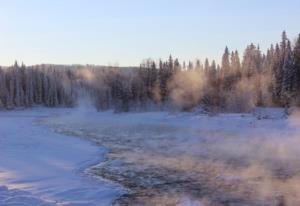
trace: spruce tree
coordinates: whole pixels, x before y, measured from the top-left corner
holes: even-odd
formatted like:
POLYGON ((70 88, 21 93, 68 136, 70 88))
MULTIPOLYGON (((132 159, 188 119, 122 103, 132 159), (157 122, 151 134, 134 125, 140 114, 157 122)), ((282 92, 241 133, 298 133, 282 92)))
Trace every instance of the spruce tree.
POLYGON ((299 105, 300 93, 300 60, 300 33, 299 35, 295 45, 293 52, 294 67, 295 73, 295 77, 293 79, 293 90, 297 96, 297 100, 299 105))
POLYGON ((223 77, 225 77, 228 73, 229 75, 230 69, 230 61, 229 56, 230 58, 230 53, 228 47, 226 46, 224 53, 222 57, 222 62, 221 69, 222 67, 223 77))
POLYGON ((7 93, 6 83, 6 79, 5 74, 1 67, 0 68, 0 109, 2 109, 6 107, 7 93))
POLYGON ((296 71, 293 65, 293 58, 291 45, 289 40, 285 49, 285 54, 283 66, 283 75, 282 84, 281 99, 284 106, 287 106, 292 100, 295 95, 293 89, 293 78, 296 77, 296 71))
POLYGON ((282 105, 281 104, 281 96, 283 77, 283 68, 281 62, 281 52, 278 44, 276 44, 273 62, 272 75, 272 95, 273 103, 278 106, 282 105))
POLYGON ((208 58, 205 59, 204 70, 206 75, 210 74, 209 73, 210 68, 210 64, 208 58))

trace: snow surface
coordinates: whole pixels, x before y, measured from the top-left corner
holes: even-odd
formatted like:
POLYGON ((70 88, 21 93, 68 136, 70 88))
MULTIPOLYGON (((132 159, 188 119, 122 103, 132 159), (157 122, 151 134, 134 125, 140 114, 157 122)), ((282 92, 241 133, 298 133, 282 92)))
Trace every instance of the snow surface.
POLYGON ((104 175, 108 173, 118 183, 129 183, 146 189, 143 195, 156 189, 156 185, 177 193, 170 196, 165 194, 151 199, 159 205, 164 205, 163 201, 172 201, 170 197, 176 196, 176 205, 185 206, 193 205, 204 206, 219 205, 214 203, 235 201, 239 205, 280 205, 283 201, 288 205, 300 205, 300 192, 299 187, 300 175, 300 114, 296 112, 287 118, 283 109, 273 108, 255 110, 252 114, 222 114, 210 116, 204 114, 156 112, 115 114, 111 111, 98 113, 94 110, 85 108, 69 109, 48 109, 36 108, 32 110, 5 112, 0 112, 0 186, 0 205, 109 205, 126 191, 118 185, 86 175, 84 173, 104 175), (199 188, 200 194, 203 190, 206 196, 190 196, 199 188), (107 148, 94 145, 84 139, 89 139, 107 148), (181 179, 182 183, 176 183, 175 179, 181 179), (194 183, 189 185, 184 182, 194 183), (166 186, 160 185, 166 182, 166 186))
POLYGON ((39 205, 68 205, 72 206, 95 205, 109 205, 117 197, 122 193, 122 189, 117 185, 106 181, 96 180, 83 174, 85 168, 91 165, 102 161, 106 152, 104 148, 94 145, 87 141, 55 133, 45 126, 38 125, 36 120, 53 114, 53 112, 63 114, 65 110, 58 109, 54 110, 40 108, 31 110, 4 112, 0 112, 0 205, 28 205, 32 206, 39 205))

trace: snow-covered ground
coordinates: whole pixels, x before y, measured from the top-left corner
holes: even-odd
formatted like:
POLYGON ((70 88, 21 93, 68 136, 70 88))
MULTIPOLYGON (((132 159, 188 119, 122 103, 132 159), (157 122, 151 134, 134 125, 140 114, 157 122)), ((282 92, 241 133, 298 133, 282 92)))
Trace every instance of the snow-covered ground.
POLYGON ((76 109, 38 109, 0 113, 0 184, 6 187, 0 187, 0 206, 4 201, 8 205, 13 201, 29 205, 61 204, 66 205, 147 205, 214 206, 223 205, 300 205, 300 117, 296 109, 288 119, 283 109, 258 109, 251 114, 222 114, 211 116, 199 113, 175 113, 161 112, 129 113, 97 112, 93 109, 81 107, 76 109), (120 184, 127 190, 107 181, 101 181, 101 178, 120 184), (98 144, 98 146, 88 143, 86 139, 98 144), (95 176, 100 178, 95 181, 95 176))
POLYGON ((32 109, 34 110, 0 112, 0 205, 22 206, 25 205, 31 206, 44 205, 68 205, 72 206, 95 205, 108 205, 117 197, 122 193, 121 188, 115 184, 95 179, 84 175, 84 169, 91 165, 102 161, 106 152, 104 148, 94 145, 87 141, 55 133, 45 126, 40 125, 36 121, 41 118, 44 118, 55 113, 64 114, 65 110, 61 109, 52 110, 48 109, 32 109))

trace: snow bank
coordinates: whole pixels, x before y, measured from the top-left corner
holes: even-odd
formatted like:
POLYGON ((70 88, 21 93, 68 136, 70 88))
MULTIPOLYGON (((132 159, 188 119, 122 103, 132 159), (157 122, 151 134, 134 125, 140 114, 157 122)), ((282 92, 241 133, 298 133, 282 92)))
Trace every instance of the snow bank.
POLYGON ((83 169, 102 160, 103 160, 106 150, 81 139, 70 137, 52 132, 49 128, 37 124, 37 118, 43 118, 51 115, 64 114, 70 110, 58 109, 53 110, 39 108, 31 110, 6 112, 0 112, 0 185, 4 185, 0 191, 1 201, 8 205, 17 205, 22 202, 22 205, 44 205, 44 203, 51 203, 57 205, 108 205, 123 192, 120 187, 106 181, 96 180, 83 175, 83 169))

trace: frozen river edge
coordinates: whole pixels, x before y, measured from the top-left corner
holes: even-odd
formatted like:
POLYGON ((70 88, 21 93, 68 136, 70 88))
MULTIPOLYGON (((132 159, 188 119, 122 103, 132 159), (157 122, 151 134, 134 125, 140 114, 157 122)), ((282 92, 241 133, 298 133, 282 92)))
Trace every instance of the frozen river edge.
POLYGON ((59 116, 48 119, 45 123, 51 126, 58 133, 88 139, 108 149, 105 161, 88 169, 88 173, 120 184, 131 191, 114 200, 113 205, 145 205, 149 206, 164 205, 191 206, 255 205, 259 206, 288 205, 294 205, 300 201, 299 191, 297 190, 298 174, 300 174, 298 149, 299 141, 299 116, 295 114, 287 118, 283 109, 277 108, 259 108, 251 114, 220 114, 211 117, 205 114, 189 113, 150 112, 136 113, 122 113, 116 114, 111 111, 99 112, 84 108, 78 108, 63 116, 59 116))
POLYGON ((119 185, 106 181, 100 179, 96 179, 83 173, 85 169, 104 160, 107 150, 103 147, 97 146, 89 141, 60 134, 53 132, 48 126, 39 124, 37 121, 57 114, 61 115, 62 109, 48 109, 36 108, 32 110, 25 110, 5 112, 0 113, 0 200, 0 205, 29 206, 49 205, 76 206, 95 205, 104 206, 109 205, 124 192, 119 185))
MULTIPOLYGON (((247 205, 265 206, 300 205, 299 187, 300 177, 299 153, 300 115, 296 113, 287 117, 281 108, 269 108, 259 109, 250 114, 220 114, 211 117, 201 113, 175 113, 161 112, 127 113, 116 114, 110 111, 100 112, 85 108, 76 109, 35 109, 28 111, 2 112, 0 116, 0 181, 0 185, 8 186, 0 189, 6 198, 8 193, 30 192, 22 195, 21 199, 27 196, 29 204, 20 203, 19 205, 65 205, 72 206, 95 205, 136 205, 219 206, 228 205, 232 206, 247 205)), ((13 196, 13 200, 18 201, 19 196, 13 196)), ((5 199, 7 204, 10 198, 5 199)))

